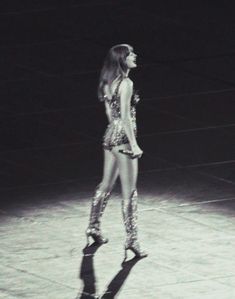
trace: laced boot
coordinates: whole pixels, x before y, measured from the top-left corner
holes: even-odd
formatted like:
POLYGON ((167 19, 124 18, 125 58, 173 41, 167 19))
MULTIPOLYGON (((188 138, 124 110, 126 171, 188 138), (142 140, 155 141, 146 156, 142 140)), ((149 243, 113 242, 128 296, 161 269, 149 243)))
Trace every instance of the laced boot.
POLYGON ((131 250, 135 255, 138 258, 143 258, 147 256, 146 252, 141 250, 140 247, 137 236, 137 192, 135 189, 132 193, 128 203, 122 202, 122 208, 125 227, 127 235, 127 237, 124 249, 125 249, 125 256, 124 260, 126 260, 127 256, 127 250, 131 250))
POLYGON ((89 244, 89 237, 93 238, 94 241, 99 244, 103 244, 108 242, 108 239, 103 236, 101 231, 100 228, 100 220, 102 216, 107 203, 110 196, 110 192, 105 192, 99 189, 99 185, 95 190, 95 194, 92 200, 91 211, 90 216, 89 225, 86 231, 87 240, 87 244, 89 244))

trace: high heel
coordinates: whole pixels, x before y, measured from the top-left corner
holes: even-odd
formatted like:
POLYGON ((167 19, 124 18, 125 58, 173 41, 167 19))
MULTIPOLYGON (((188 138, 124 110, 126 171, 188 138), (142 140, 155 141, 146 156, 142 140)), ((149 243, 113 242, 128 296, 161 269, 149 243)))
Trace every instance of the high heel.
POLYGON ((106 238, 102 235, 101 231, 95 228, 88 228, 85 233, 86 233, 87 241, 87 245, 89 245, 89 237, 91 237, 94 241, 95 243, 100 244, 104 244, 108 242, 108 238, 106 238))
POLYGON ((136 258, 143 258, 148 256, 147 252, 144 251, 140 249, 140 246, 138 242, 136 241, 134 242, 130 245, 131 244, 125 245, 124 252, 125 252, 124 256, 124 260, 128 259, 127 258, 127 252, 128 250, 132 251, 135 255, 136 258))

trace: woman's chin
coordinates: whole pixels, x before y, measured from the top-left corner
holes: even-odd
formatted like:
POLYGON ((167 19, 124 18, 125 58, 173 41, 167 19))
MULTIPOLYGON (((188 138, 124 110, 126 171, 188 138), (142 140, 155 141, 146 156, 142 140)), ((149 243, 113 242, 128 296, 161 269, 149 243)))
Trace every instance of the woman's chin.
POLYGON ((137 67, 137 64, 135 63, 133 63, 129 65, 128 67, 129 71, 131 69, 133 69, 137 67))

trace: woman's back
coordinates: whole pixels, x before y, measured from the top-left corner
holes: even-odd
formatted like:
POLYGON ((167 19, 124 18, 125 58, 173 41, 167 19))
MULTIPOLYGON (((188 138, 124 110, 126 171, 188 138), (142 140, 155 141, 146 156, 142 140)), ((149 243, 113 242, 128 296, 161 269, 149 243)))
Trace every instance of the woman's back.
MULTIPOLYGON (((121 145, 121 144, 130 143, 124 129, 121 112, 121 95, 122 89, 121 83, 125 80, 131 80, 128 78, 121 78, 115 82, 110 88, 106 87, 105 91, 108 90, 109 94, 105 94, 105 103, 108 107, 105 108, 109 110, 110 118, 110 122, 103 137, 103 145, 105 149, 110 149, 114 146, 121 145), (110 91, 111 88, 111 93, 110 91)), ((134 94, 131 99, 130 108, 128 112, 132 123, 135 136, 137 135, 136 117, 136 113, 135 104, 139 101, 136 101, 138 96, 134 94)))
POLYGON ((107 83, 104 87, 104 98, 110 100, 119 93, 119 88, 121 83, 123 79, 119 77, 117 77, 112 83, 109 87, 107 83))
MULTIPOLYGON (((122 119, 121 112, 121 102, 120 95, 121 97, 121 92, 125 92, 123 89, 125 88, 126 84, 121 84, 123 83, 125 79, 125 83, 128 82, 128 84, 132 84, 132 81, 128 78, 118 78, 112 84, 110 88, 106 85, 104 90, 105 92, 104 100, 109 107, 112 120, 118 119, 122 119)), ((135 120, 135 106, 138 101, 139 101, 139 97, 136 92, 133 92, 133 94, 131 94, 130 111, 127 111, 130 113, 130 117, 134 120, 135 120)))

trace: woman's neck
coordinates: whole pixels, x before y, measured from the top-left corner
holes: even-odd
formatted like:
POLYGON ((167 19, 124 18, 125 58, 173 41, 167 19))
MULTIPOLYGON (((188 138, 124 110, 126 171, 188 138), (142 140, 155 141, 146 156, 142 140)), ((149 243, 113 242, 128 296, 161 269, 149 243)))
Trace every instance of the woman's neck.
POLYGON ((131 69, 128 69, 125 75, 127 77, 128 77, 130 70, 131 69))

